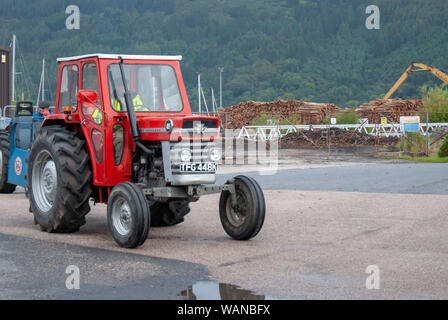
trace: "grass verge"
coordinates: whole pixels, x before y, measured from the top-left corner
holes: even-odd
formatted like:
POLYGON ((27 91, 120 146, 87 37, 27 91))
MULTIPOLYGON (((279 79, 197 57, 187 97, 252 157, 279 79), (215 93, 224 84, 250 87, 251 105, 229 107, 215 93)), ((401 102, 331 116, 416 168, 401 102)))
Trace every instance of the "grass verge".
POLYGON ((414 157, 406 155, 402 155, 404 156, 398 156, 398 159, 412 161, 418 162, 435 163, 448 163, 448 157, 430 156, 432 157, 414 157))
POLYGON ((424 156, 418 156, 402 155, 398 156, 386 155, 381 155, 376 158, 387 160, 402 160, 418 162, 431 163, 448 163, 448 157, 440 157, 436 155, 428 157, 424 156))

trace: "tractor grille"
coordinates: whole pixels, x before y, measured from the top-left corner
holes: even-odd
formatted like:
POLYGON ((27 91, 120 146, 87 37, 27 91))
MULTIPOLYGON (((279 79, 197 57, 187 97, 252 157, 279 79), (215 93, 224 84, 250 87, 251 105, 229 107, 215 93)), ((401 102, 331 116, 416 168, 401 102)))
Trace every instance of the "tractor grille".
POLYGON ((199 120, 185 120, 183 123, 182 128, 185 129, 192 129, 194 123, 201 123, 201 125, 208 129, 216 129, 217 127, 217 121, 215 120, 209 120, 201 119, 199 120))
MULTIPOLYGON (((173 175, 180 174, 180 164, 182 161, 180 157, 180 152, 185 149, 191 150, 192 157, 191 162, 210 162, 209 155, 209 150, 215 146, 214 142, 189 141, 181 142, 175 142, 170 143, 170 149, 171 167, 173 175)), ((195 174, 201 174, 200 172, 195 174)))
POLYGON ((197 141, 186 141, 176 142, 162 141, 162 149, 164 173, 166 181, 172 185, 190 185, 211 184, 215 183, 216 177, 216 172, 212 171, 207 171, 203 169, 195 171, 186 169, 188 165, 196 167, 197 163, 203 164, 207 163, 206 168, 209 168, 208 164, 212 165, 209 156, 209 150, 215 146, 214 142, 206 141, 197 141), (183 149, 189 149, 191 153, 191 158, 190 162, 182 162, 180 154, 183 149), (181 164, 185 164, 183 173, 181 171, 181 164))
POLYGON ((219 128, 217 128, 217 121, 215 120, 197 119, 199 120, 184 120, 182 127, 182 136, 214 136, 219 132, 219 128))

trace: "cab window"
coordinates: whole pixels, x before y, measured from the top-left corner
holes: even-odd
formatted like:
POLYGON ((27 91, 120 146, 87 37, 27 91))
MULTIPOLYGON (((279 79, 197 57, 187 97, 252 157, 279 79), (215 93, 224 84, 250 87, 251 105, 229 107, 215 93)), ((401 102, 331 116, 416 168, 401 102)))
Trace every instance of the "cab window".
POLYGON ((102 112, 100 106, 101 105, 99 89, 98 81, 97 68, 95 63, 88 63, 83 66, 82 71, 82 89, 96 91, 98 95, 98 103, 83 103, 82 107, 82 111, 85 118, 93 122, 98 125, 102 124, 103 120, 102 112))
POLYGON ((59 103, 58 108, 59 112, 64 112, 64 107, 70 107, 73 113, 77 108, 78 79, 78 67, 75 65, 69 65, 64 67, 62 71, 60 88, 59 95, 59 103))
POLYGON ((124 98, 124 88, 123 81, 125 81, 127 89, 130 91, 133 107, 136 112, 180 112, 183 108, 183 103, 175 71, 173 67, 169 65, 155 64, 132 64, 124 63, 123 68, 125 80, 122 79, 119 65, 114 63, 109 65, 108 70, 110 98, 112 107, 117 111, 125 111, 124 98))
POLYGON ((83 66, 82 83, 82 89, 96 91, 98 95, 99 99, 100 97, 98 81, 97 68, 95 63, 88 63, 83 66))

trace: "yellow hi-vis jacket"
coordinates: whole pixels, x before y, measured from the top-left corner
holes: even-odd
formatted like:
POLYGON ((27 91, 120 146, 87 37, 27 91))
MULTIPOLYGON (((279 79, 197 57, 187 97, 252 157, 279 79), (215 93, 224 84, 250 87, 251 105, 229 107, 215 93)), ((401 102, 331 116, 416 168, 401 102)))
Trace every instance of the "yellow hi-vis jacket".
MULTIPOLYGON (((147 107, 143 106, 143 103, 139 95, 136 95, 132 102, 133 102, 134 110, 138 112, 139 111, 149 111, 149 109, 147 107)), ((119 100, 117 99, 115 99, 114 103, 114 107, 116 111, 122 111, 121 104, 119 100)))
POLYGON ((100 124, 102 123, 102 113, 100 109, 98 108, 97 107, 93 113, 92 112, 92 117, 95 123, 100 124))

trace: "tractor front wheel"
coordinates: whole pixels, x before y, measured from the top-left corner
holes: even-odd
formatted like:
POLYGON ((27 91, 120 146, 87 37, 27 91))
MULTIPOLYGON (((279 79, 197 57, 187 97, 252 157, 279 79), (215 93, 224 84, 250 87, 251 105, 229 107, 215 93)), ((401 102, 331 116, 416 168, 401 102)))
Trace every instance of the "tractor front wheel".
POLYGON ((118 185, 113 188, 107 204, 107 215, 108 225, 114 239, 119 246, 126 248, 134 248, 143 244, 147 238, 150 226, 150 215, 148 202, 142 191, 134 184, 127 182, 118 185))
POLYGON ((228 235, 237 240, 247 240, 256 236, 261 229, 265 218, 265 201, 262 189, 254 179, 240 175, 233 178, 235 189, 234 202, 231 192, 227 191, 222 191, 219 204, 220 219, 224 229, 228 235))
POLYGON ((85 222, 85 216, 90 210, 89 201, 92 191, 92 174, 90 166, 90 158, 85 149, 85 142, 78 137, 76 133, 59 126, 49 126, 41 129, 32 144, 28 160, 28 168, 27 177, 30 206, 35 218, 35 222, 40 225, 42 231, 66 233, 77 231, 85 222))
POLYGON ((10 147, 9 132, 2 130, 0 132, 0 193, 12 193, 16 190, 16 185, 8 183, 8 164, 10 153, 10 147))

